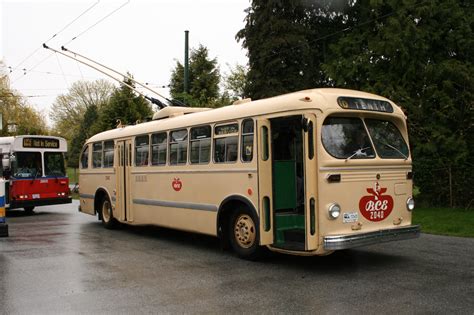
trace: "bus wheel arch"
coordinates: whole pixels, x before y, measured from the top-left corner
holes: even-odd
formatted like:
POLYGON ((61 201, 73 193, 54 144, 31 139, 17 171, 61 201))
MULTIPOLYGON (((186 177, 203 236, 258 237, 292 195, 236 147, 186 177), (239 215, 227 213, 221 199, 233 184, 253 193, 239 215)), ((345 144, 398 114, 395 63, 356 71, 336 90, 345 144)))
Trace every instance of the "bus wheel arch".
POLYGON ((116 227, 118 223, 113 214, 112 207, 111 199, 109 195, 106 190, 101 188, 97 190, 94 200, 94 208, 99 218, 102 222, 105 228, 112 229, 116 227))
POLYGON ((217 232, 222 244, 223 248, 232 248, 241 258, 253 260, 257 259, 260 255, 261 250, 259 235, 259 221, 256 209, 249 200, 241 196, 229 196, 220 205, 217 218, 217 232), (232 225, 233 226, 237 220, 241 220, 239 224, 244 226, 246 228, 253 226, 253 230, 249 238, 255 243, 250 246, 242 246, 243 244, 236 241, 232 225))

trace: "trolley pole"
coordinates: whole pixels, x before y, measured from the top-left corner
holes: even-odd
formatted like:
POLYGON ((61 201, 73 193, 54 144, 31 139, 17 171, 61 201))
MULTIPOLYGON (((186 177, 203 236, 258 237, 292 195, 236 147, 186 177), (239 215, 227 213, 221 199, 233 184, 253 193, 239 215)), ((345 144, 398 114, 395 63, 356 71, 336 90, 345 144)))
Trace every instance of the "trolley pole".
POLYGON ((5 186, 6 182, 2 177, 0 180, 0 237, 8 237, 8 225, 6 222, 5 198, 5 186))

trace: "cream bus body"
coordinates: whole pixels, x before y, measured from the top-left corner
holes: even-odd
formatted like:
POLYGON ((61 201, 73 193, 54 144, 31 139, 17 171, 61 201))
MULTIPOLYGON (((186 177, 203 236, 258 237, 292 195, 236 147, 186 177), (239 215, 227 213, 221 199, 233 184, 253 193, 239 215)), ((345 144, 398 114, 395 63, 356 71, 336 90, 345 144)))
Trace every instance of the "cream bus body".
POLYGON ((272 250, 301 255, 325 255, 335 250, 387 241, 413 238, 419 236, 419 227, 411 225, 412 195, 412 165, 408 147, 406 117, 399 107, 381 96, 356 91, 337 89, 312 89, 210 110, 200 109, 193 113, 193 109, 181 108, 167 108, 157 120, 103 132, 88 139, 81 156, 80 185, 80 211, 93 215, 98 214, 107 226, 115 222, 137 225, 149 224, 217 236, 226 243, 230 243, 240 256, 252 258, 261 246, 266 246, 272 250), (369 122, 377 125, 379 120, 397 129, 408 150, 395 158, 382 158, 375 151, 376 139, 364 139, 374 148, 368 153, 366 148, 352 156, 336 157, 329 153, 323 142, 322 131, 333 116, 336 122, 330 131, 336 133, 353 123, 367 131, 369 122), (391 105, 393 113, 340 107, 340 97, 380 101, 391 105), (157 166, 153 151, 159 152, 159 144, 154 146, 153 141, 162 141, 165 134, 166 164, 157 166), (182 152, 186 144, 186 155, 177 158, 169 152, 182 152), (184 140, 178 137, 184 129, 187 135, 184 140))

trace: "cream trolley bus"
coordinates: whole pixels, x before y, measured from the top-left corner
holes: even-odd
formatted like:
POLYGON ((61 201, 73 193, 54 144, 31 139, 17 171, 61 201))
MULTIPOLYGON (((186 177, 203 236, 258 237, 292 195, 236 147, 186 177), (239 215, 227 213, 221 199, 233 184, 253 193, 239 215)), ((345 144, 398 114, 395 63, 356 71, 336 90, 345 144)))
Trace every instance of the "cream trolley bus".
POLYGON ((247 99, 219 109, 167 107, 156 113, 152 121, 102 132, 88 139, 82 152, 80 163, 80 212, 99 216, 105 226, 111 228, 120 223, 135 225, 149 224, 217 236, 226 245, 230 245, 240 257, 252 259, 257 257, 264 246, 274 251, 302 255, 325 255, 337 250, 382 242, 419 237, 420 228, 411 224, 414 202, 412 198, 412 164, 408 143, 406 117, 400 108, 389 100, 373 94, 341 89, 312 89, 256 101, 247 99))

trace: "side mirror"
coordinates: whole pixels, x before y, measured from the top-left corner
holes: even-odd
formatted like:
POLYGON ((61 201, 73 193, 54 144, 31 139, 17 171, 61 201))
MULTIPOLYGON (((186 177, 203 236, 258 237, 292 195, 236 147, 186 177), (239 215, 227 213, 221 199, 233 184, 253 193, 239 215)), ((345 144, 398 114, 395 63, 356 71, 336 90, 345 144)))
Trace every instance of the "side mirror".
POLYGON ((11 168, 10 167, 10 159, 6 158, 2 158, 2 163, 3 169, 11 168))

